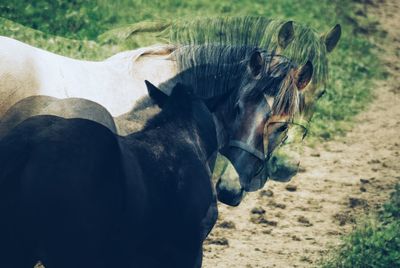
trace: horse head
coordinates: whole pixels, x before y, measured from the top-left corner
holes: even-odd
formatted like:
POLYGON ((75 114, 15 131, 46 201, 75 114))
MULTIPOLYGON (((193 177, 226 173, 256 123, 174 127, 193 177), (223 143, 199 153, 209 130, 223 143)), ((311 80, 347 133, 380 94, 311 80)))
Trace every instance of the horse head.
POLYGON ((239 174, 240 182, 245 191, 255 191, 263 186, 269 175, 267 163, 273 151, 284 137, 287 130, 287 122, 293 116, 297 109, 298 95, 300 90, 304 89, 311 80, 313 68, 310 62, 299 68, 286 58, 278 55, 273 55, 258 51, 252 51, 247 62, 247 79, 236 91, 225 98, 224 104, 219 106, 216 116, 219 127, 219 136, 223 136, 220 152, 229 159, 239 174), (267 133, 265 139, 263 133, 267 133))

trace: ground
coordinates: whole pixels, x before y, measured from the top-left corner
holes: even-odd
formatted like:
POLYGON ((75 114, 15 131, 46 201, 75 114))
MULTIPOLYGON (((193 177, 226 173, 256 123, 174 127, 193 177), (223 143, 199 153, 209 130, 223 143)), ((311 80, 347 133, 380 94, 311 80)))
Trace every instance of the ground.
POLYGON ((375 2, 368 1, 367 13, 379 20, 380 26, 387 34, 384 41, 380 39, 375 40, 380 54, 388 73, 387 79, 375 83, 374 100, 366 110, 355 118, 354 128, 344 136, 328 142, 306 147, 302 157, 300 172, 289 184, 275 183, 268 182, 263 191, 248 194, 240 206, 235 208, 219 205, 220 216, 216 226, 205 243, 204 258, 204 267, 314 267, 325 256, 330 248, 340 243, 340 236, 351 231, 357 221, 361 220, 362 216, 375 210, 387 199, 395 183, 400 181, 400 101, 400 20, 400 2, 396 0, 382 0, 375 2))

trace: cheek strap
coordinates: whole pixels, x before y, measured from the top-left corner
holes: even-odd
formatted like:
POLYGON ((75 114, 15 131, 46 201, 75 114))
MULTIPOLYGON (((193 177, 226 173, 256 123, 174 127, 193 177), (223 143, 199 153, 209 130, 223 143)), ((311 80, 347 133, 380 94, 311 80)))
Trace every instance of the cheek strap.
POLYGON ((230 141, 229 142, 229 146, 234 147, 236 147, 245 151, 251 154, 260 160, 263 161, 265 160, 265 156, 264 153, 249 145, 241 141, 237 140, 232 140, 230 141))

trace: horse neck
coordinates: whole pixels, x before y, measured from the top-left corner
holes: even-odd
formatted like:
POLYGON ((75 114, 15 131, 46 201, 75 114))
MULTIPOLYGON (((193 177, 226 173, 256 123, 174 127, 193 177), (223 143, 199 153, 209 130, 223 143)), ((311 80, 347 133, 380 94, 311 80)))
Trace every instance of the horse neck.
MULTIPOLYGON (((144 139, 152 138, 153 143, 162 142, 154 136, 160 135, 164 135, 173 137, 171 142, 186 142, 196 146, 198 152, 201 151, 206 161, 218 150, 218 144, 216 132, 213 115, 202 101, 198 99, 191 108, 192 112, 176 110, 178 111, 172 111, 167 108, 147 121, 147 124, 142 131, 132 133, 126 136, 129 139, 135 140, 139 137, 148 137, 144 139), (180 139, 175 137, 183 137, 180 139)), ((173 107, 173 109, 179 109, 179 107, 173 107)), ((175 148, 179 148, 178 144, 175 148)))
POLYGON ((198 100, 196 107, 193 108, 193 115, 195 124, 197 125, 199 137, 203 144, 203 146, 206 152, 207 158, 208 160, 212 156, 217 152, 219 148, 219 144, 217 132, 217 128, 215 118, 203 101, 198 100))

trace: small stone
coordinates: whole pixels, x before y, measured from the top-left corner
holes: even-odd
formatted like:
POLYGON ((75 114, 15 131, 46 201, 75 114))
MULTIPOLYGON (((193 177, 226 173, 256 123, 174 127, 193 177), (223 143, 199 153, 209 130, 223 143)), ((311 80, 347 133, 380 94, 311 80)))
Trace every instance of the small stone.
POLYGON ((354 208, 358 206, 364 206, 362 207, 368 206, 368 204, 366 200, 359 198, 350 197, 349 200, 349 206, 350 208, 354 208))
POLYGON ((272 197, 274 195, 273 191, 268 189, 269 190, 261 190, 259 194, 260 197, 266 196, 267 197, 272 197))
POLYGON ((310 156, 315 157, 320 157, 320 153, 311 153, 310 156))
POLYGON ((292 238, 292 240, 297 241, 301 241, 301 238, 297 237, 299 236, 293 235, 292 238))
POLYGON ((223 237, 221 238, 210 238, 206 239, 205 243, 207 244, 211 244, 225 246, 229 246, 229 240, 223 237))
POLYGON ((251 212, 253 214, 258 214, 260 215, 265 214, 266 211, 261 207, 256 207, 252 209, 251 212))
POLYGON ((275 226, 273 227, 277 226, 278 223, 276 221, 268 220, 263 216, 261 215, 253 217, 249 220, 252 222, 256 224, 262 224, 264 225, 275 226))
POLYGON ((311 226, 312 226, 312 224, 307 218, 303 216, 299 216, 297 220, 301 223, 308 227, 311 226))
POLYGON ((231 229, 236 229, 236 227, 233 221, 222 221, 221 223, 216 226, 220 228, 231 229))
POLYGON ((282 203, 276 203, 276 202, 272 200, 273 201, 270 201, 268 205, 272 207, 280 208, 281 209, 285 209, 286 207, 286 205, 282 203))
POLYGON ((277 208, 284 209, 286 208, 286 205, 282 203, 278 203, 275 205, 277 208))
POLYGON ((297 186, 292 184, 287 184, 289 185, 286 185, 285 189, 288 191, 293 192, 297 190, 297 186))
POLYGON ((366 192, 367 191, 365 187, 361 186, 360 189, 361 192, 366 192))
POLYGON ((338 236, 342 234, 341 232, 334 230, 330 230, 332 231, 328 231, 327 234, 329 235, 338 236))
POLYGON ((360 181, 362 184, 366 184, 370 182, 368 179, 365 179, 361 178, 360 181))
POLYGON ((339 226, 343 226, 347 224, 348 223, 355 223, 355 219, 352 213, 348 211, 346 211, 344 212, 335 214, 333 217, 337 222, 338 222, 339 226))

